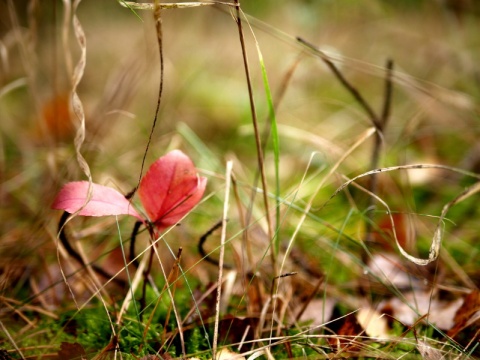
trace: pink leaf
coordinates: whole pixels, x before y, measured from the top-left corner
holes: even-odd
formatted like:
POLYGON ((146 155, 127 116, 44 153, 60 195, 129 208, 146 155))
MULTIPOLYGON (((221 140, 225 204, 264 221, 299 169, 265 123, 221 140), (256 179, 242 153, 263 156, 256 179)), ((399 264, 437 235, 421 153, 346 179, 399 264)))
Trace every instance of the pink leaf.
MULTIPOLYGON (((93 183, 92 188, 93 192, 90 200, 86 205, 79 213, 79 215, 86 216, 128 215, 134 216, 143 221, 142 218, 123 195, 114 189, 93 183)), ((70 213, 74 213, 80 209, 84 204, 87 198, 89 183, 85 181, 67 183, 60 191, 54 201, 52 207, 54 209, 64 210, 70 213)))
POLYGON ((139 196, 147 214, 152 222, 160 229, 170 226, 176 223, 198 203, 202 197, 207 183, 207 179, 203 177, 198 177, 194 165, 188 156, 178 150, 174 150, 162 157, 152 164, 148 171, 142 179, 139 189, 139 196))

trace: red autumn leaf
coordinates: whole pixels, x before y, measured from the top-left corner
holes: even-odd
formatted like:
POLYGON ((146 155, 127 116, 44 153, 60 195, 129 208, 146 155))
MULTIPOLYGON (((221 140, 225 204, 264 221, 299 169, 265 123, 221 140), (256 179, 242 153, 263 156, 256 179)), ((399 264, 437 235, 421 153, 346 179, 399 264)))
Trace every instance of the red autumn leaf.
POLYGON ((60 191, 54 201, 52 207, 54 209, 64 210, 70 213, 74 213, 80 209, 79 215, 86 216, 128 215, 134 216, 141 220, 142 218, 127 199, 120 193, 114 189, 93 183, 92 186, 92 196, 86 205, 81 209, 87 199, 89 185, 88 181, 68 182, 60 191))
MULTIPOLYGON (((198 203, 203 195, 206 186, 207 178, 199 177, 191 160, 182 151, 174 150, 157 160, 150 168, 142 179, 139 189, 140 199, 150 220, 160 229, 170 226, 176 223, 198 203)), ((111 188, 96 184, 92 184, 93 194, 86 205, 89 183, 85 181, 68 183, 61 190, 54 201, 52 208, 63 210, 72 213, 79 211, 78 215, 87 216, 132 215, 143 221, 143 219, 122 194, 111 188)))
POLYGON ((139 189, 139 196, 147 214, 151 221, 160 229, 170 226, 176 223, 198 203, 203 195, 206 185, 207 179, 203 177, 198 177, 193 163, 184 153, 178 150, 174 150, 159 159, 150 167, 148 171, 142 179, 139 189))

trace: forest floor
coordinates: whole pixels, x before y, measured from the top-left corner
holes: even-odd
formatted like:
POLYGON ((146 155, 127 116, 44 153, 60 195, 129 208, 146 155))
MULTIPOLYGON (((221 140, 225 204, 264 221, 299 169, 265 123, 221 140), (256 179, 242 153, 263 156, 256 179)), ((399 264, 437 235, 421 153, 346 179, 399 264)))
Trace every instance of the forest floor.
POLYGON ((480 212, 477 193, 480 189, 480 7, 473 1, 255 1, 202 3, 138 4, 122 1, 8 1, 0 4, 0 359, 79 359, 264 358, 456 359, 479 358, 480 306, 480 212), (64 184, 81 181, 72 186, 66 194, 64 184), (197 195, 185 186, 191 180, 197 195))

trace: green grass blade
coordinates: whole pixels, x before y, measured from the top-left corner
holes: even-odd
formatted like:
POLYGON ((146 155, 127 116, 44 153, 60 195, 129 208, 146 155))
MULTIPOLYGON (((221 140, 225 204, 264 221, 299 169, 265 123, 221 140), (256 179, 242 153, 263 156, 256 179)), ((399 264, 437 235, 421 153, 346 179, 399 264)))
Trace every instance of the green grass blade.
POLYGON ((256 48, 262 73, 263 84, 268 105, 270 125, 274 157, 275 173, 275 188, 276 208, 275 215, 276 217, 274 239, 274 248, 275 254, 279 254, 279 248, 280 244, 278 235, 280 220, 280 180, 279 173, 280 151, 278 131, 272 95, 270 88, 265 65, 258 41, 255 39, 256 48))
POLYGON ((177 131, 198 153, 202 155, 201 161, 205 163, 206 167, 202 164, 198 164, 197 166, 203 168, 213 171, 221 171, 222 167, 221 163, 218 161, 217 157, 205 144, 192 130, 186 123, 180 122, 177 126, 177 131))

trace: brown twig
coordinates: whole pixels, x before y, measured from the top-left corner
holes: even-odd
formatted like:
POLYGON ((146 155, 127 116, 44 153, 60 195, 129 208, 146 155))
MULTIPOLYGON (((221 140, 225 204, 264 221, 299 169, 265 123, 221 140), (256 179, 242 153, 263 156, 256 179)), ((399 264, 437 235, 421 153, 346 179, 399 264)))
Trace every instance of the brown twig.
POLYGON ((297 272, 289 272, 276 276, 272 279, 270 293, 271 298, 273 299, 275 290, 275 285, 276 281, 282 278, 291 276, 296 275, 297 275, 297 272))
POLYGON ((137 221, 134 226, 130 239, 130 247, 129 256, 130 256, 129 260, 137 267, 138 267, 138 260, 136 257, 135 253, 135 249, 136 237, 140 228, 143 223, 141 221, 137 221))
MULTIPOLYGON (((376 132, 371 158, 370 169, 375 169, 379 167, 379 160, 384 136, 384 132, 390 116, 393 87, 392 77, 393 71, 393 61, 390 59, 387 60, 386 69, 384 101, 382 111, 380 117, 376 115, 372 108, 359 92, 344 76, 334 63, 328 57, 328 56, 316 47, 298 36, 297 41, 304 45, 310 50, 315 52, 334 74, 340 82, 351 94, 368 115, 373 125, 375 126, 376 132)), ((367 189, 371 194, 377 194, 378 188, 378 180, 376 174, 372 174, 367 189)), ((371 241, 372 222, 373 213, 369 213, 366 228, 366 243, 371 241)), ((373 208, 376 201, 374 197, 370 197, 367 208, 373 208)))
MULTIPOLYGON (((375 169, 379 167, 379 163, 382 145, 384 138, 384 132, 389 119, 391 108, 391 102, 393 90, 392 78, 393 66, 393 61, 388 58, 386 66, 385 91, 382 113, 378 127, 375 136, 374 144, 371 157, 370 169, 375 169)), ((366 242, 369 243, 372 241, 372 228, 373 212, 368 212, 368 220, 366 226, 366 242)), ((367 190, 376 195, 378 191, 378 179, 377 174, 373 174, 370 179, 367 190)), ((368 207, 366 208, 373 209, 376 201, 374 197, 369 197, 368 207)))
POLYGON ((312 51, 314 51, 333 73, 344 87, 348 90, 363 109, 365 110, 374 126, 378 129, 380 128, 381 121, 375 113, 372 108, 359 92, 345 77, 337 67, 328 57, 326 54, 312 44, 300 37, 297 37, 297 41, 304 45, 312 51))
POLYGON ((324 283, 325 278, 323 275, 317 279, 317 282, 313 290, 309 295, 307 299, 304 303, 302 307, 296 316, 296 321, 300 321, 299 320, 302 316, 306 310, 308 306, 314 298, 316 295, 321 285, 324 283))
POLYGON ((149 281, 150 273, 153 266, 153 260, 155 252, 154 246, 156 246, 155 237, 155 233, 152 224, 148 224, 147 227, 149 234, 150 238, 151 246, 148 262, 147 267, 143 273, 144 279, 142 287, 142 296, 139 301, 140 305, 140 312, 143 313, 143 311, 146 307, 146 294, 147 284, 149 281))
POLYGON ((163 90, 164 78, 164 67, 163 44, 162 22, 161 15, 161 7, 157 1, 155 1, 154 13, 154 17, 157 37, 158 49, 159 53, 160 71, 159 88, 155 113, 151 129, 145 150, 142 160, 140 172, 138 181, 136 187, 129 193, 126 196, 127 199, 131 199, 136 192, 140 184, 143 174, 146 159, 149 148, 151 143, 158 118, 163 90))
MULTIPOLYGON (((236 15, 235 19, 237 24, 239 35, 247 84, 254 131, 257 153, 257 157, 263 189, 263 198, 265 207, 267 224, 268 224, 268 232, 269 240, 272 240, 274 232, 272 227, 268 199, 268 190, 264 165, 264 157, 257 117, 256 109, 254 100, 249 67, 241 18, 240 15, 240 5, 239 0, 235 0, 236 8, 236 15)), ((275 252, 271 251, 273 266, 276 264, 275 252)))
POLYGON ((70 215, 66 210, 62 215, 59 222, 58 228, 59 234, 59 238, 63 246, 69 255, 73 258, 83 267, 89 266, 97 273, 105 278, 114 282, 123 287, 126 285, 123 280, 113 276, 100 267, 95 264, 86 264, 80 254, 74 249, 70 243, 66 234, 65 229, 66 222, 70 215))
MULTIPOLYGON (((213 226, 199 239, 198 246, 198 251, 204 260, 216 266, 219 266, 219 261, 211 257, 210 258, 210 254, 206 252, 203 246, 210 235, 211 235, 218 229, 222 227, 223 221, 224 220, 221 220, 218 222, 213 226)), ((223 264, 223 268, 228 269, 232 269, 232 266, 231 266, 227 264, 223 264)))

